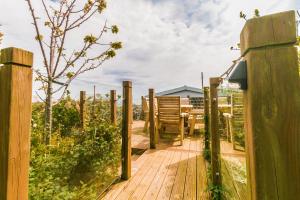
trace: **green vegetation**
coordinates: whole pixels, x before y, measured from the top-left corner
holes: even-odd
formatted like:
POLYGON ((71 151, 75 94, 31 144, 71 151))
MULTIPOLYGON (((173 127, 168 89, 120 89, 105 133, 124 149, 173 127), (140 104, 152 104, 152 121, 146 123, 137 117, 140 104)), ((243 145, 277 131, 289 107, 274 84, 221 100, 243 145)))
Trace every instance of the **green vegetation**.
POLYGON ((33 103, 32 124, 31 149, 29 198, 33 200, 43 200, 80 199, 84 194, 84 199, 96 199, 99 195, 118 175, 118 170, 120 162, 121 139, 120 128, 111 126, 109 122, 109 102, 107 98, 98 97, 95 103, 91 102, 91 98, 87 100, 87 124, 86 129, 82 131, 79 127, 80 122, 78 102, 67 97, 53 107, 53 133, 50 145, 43 144, 44 116, 44 103, 33 103))

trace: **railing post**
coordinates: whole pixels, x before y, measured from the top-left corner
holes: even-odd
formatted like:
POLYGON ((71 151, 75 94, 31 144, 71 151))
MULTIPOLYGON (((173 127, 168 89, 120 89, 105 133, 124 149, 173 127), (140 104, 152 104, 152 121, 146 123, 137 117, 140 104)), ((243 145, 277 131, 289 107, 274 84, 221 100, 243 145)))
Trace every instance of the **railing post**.
POLYGON ((154 89, 149 89, 149 113, 150 129, 150 148, 155 150, 157 141, 156 135, 155 128, 155 119, 154 102, 154 89))
POLYGON ((123 115, 122 122, 122 176, 121 174, 122 179, 127 180, 131 177, 131 143, 132 123, 132 117, 133 113, 132 112, 132 85, 131 81, 123 81, 123 98, 122 115, 123 115))
POLYGON ((209 150, 210 149, 210 145, 209 138, 210 140, 209 127, 209 87, 204 87, 204 119, 205 127, 204 138, 205 150, 209 150))
POLYGON ((86 116, 86 91, 80 91, 80 125, 82 130, 86 129, 85 128, 86 116))
POLYGON ((5 64, 0 69, 0 150, 0 199, 6 200, 27 200, 28 198, 29 167, 30 147, 30 135, 32 92, 32 73, 33 55, 32 53, 21 49, 13 48, 8 48, 1 51, 1 56, 0 63, 5 64))
POLYGON ((111 90, 110 93, 110 114, 111 122, 115 127, 117 124, 117 101, 116 90, 111 90))
POLYGON ((255 200, 264 199, 300 199, 300 100, 300 82, 298 56, 296 44, 296 20, 294 11, 284 12, 252 19, 247 21, 241 34, 241 52, 247 64, 247 79, 248 87, 244 94, 246 138, 247 165, 248 183, 250 194, 249 199, 255 200))
POLYGON ((210 78, 210 99, 211 111, 210 122, 211 142, 211 155, 212 175, 212 182, 214 186, 221 186, 221 170, 220 149, 220 136, 219 127, 218 106, 218 98, 217 87, 219 86, 221 79, 218 77, 214 78, 210 78))

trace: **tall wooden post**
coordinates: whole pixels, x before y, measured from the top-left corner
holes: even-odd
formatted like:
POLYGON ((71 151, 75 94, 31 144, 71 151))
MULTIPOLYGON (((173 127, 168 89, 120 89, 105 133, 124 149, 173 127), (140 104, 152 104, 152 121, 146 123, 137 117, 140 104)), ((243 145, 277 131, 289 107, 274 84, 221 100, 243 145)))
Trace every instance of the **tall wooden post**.
POLYGON ((117 124, 117 101, 116 90, 111 90, 110 93, 110 114, 111 122, 115 127, 117 124))
POLYGON ((296 43, 296 24, 294 11, 280 13, 252 19, 247 21, 241 33, 241 52, 247 63, 247 76, 248 88, 245 92, 244 101, 245 106, 246 128, 246 140, 247 166, 249 182, 250 199, 254 200, 267 199, 300 199, 300 88, 300 82, 297 49, 295 45, 296 43))
POLYGON ((85 129, 86 113, 86 91, 80 91, 80 121, 81 125, 80 123, 81 129, 85 130, 83 129, 85 129))
POLYGON ((205 127, 204 138, 205 150, 209 150, 210 149, 210 145, 209 138, 210 140, 209 127, 209 87, 204 87, 204 119, 205 127))
POLYGON ((150 129, 150 148, 155 150, 157 141, 156 135, 155 128, 155 119, 154 102, 154 89, 149 89, 149 113, 150 129))
POLYGON ((131 177, 131 144, 132 124, 132 114, 133 116, 132 109, 132 85, 131 81, 123 81, 123 101, 122 112, 123 116, 122 121, 122 176, 121 174, 122 179, 127 180, 131 177))
POLYGON ((221 184, 221 171, 220 150, 220 138, 219 127, 218 106, 218 98, 217 87, 219 86, 221 79, 218 77, 214 78, 210 78, 210 99, 211 111, 210 122, 211 142, 211 155, 212 175, 212 181, 214 186, 220 186, 221 184))
POLYGON ((21 49, 13 48, 9 48, 1 50, 1 56, 0 63, 5 64, 0 69, 0 200, 28 200, 28 181, 30 149, 30 135, 32 92, 32 73, 33 55, 32 53, 21 49))

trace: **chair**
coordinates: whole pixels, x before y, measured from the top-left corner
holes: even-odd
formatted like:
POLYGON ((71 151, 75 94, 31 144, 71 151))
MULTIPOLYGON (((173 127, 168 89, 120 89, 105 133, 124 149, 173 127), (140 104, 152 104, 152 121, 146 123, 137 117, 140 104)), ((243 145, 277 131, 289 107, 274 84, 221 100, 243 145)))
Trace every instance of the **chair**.
POLYGON ((181 109, 180 105, 181 105, 179 96, 159 96, 161 97, 157 97, 158 115, 157 120, 158 124, 158 128, 160 135, 165 134, 167 127, 171 128, 173 126, 177 127, 176 128, 176 133, 179 133, 181 145, 183 144, 184 132, 184 118, 182 114, 181 113, 181 109))

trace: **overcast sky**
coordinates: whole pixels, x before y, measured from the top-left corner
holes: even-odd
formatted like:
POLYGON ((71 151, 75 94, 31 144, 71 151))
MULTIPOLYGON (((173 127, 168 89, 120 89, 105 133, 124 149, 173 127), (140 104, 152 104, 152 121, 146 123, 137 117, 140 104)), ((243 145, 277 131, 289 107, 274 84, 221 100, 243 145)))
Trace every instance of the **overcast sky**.
MULTIPOLYGON (((116 58, 104 64, 101 68, 83 75, 73 82, 71 90, 73 96, 78 97, 79 91, 84 89, 91 95, 95 83, 98 93, 107 93, 111 89, 116 89, 120 92, 122 80, 132 80, 135 100, 139 100, 141 95, 147 94, 147 89, 151 87, 159 91, 185 85, 201 87, 201 72, 204 72, 206 84, 209 77, 218 76, 230 65, 232 60, 239 56, 239 51, 230 51, 230 47, 239 43, 239 34, 245 22, 239 18, 239 12, 242 11, 251 19, 254 9, 258 8, 262 15, 293 9, 300 9, 300 1, 296 0, 108 0, 108 8, 103 15, 94 19, 82 29, 78 31, 78 36, 87 32, 93 33, 101 26, 101 22, 106 18, 110 24, 117 24, 120 29, 120 34, 107 39, 122 41, 124 48, 120 50, 116 58)), ((39 68, 41 64, 39 49, 34 39, 35 35, 31 24, 32 20, 25 0, 0 0, 0 19, 1 29, 5 35, 2 47, 14 46, 35 52, 35 68, 39 68)), ((68 41, 71 48, 81 40, 76 34, 68 41)), ((39 10, 38 0, 32 0, 39 10)), ((38 88, 34 82, 34 89, 38 88)))

